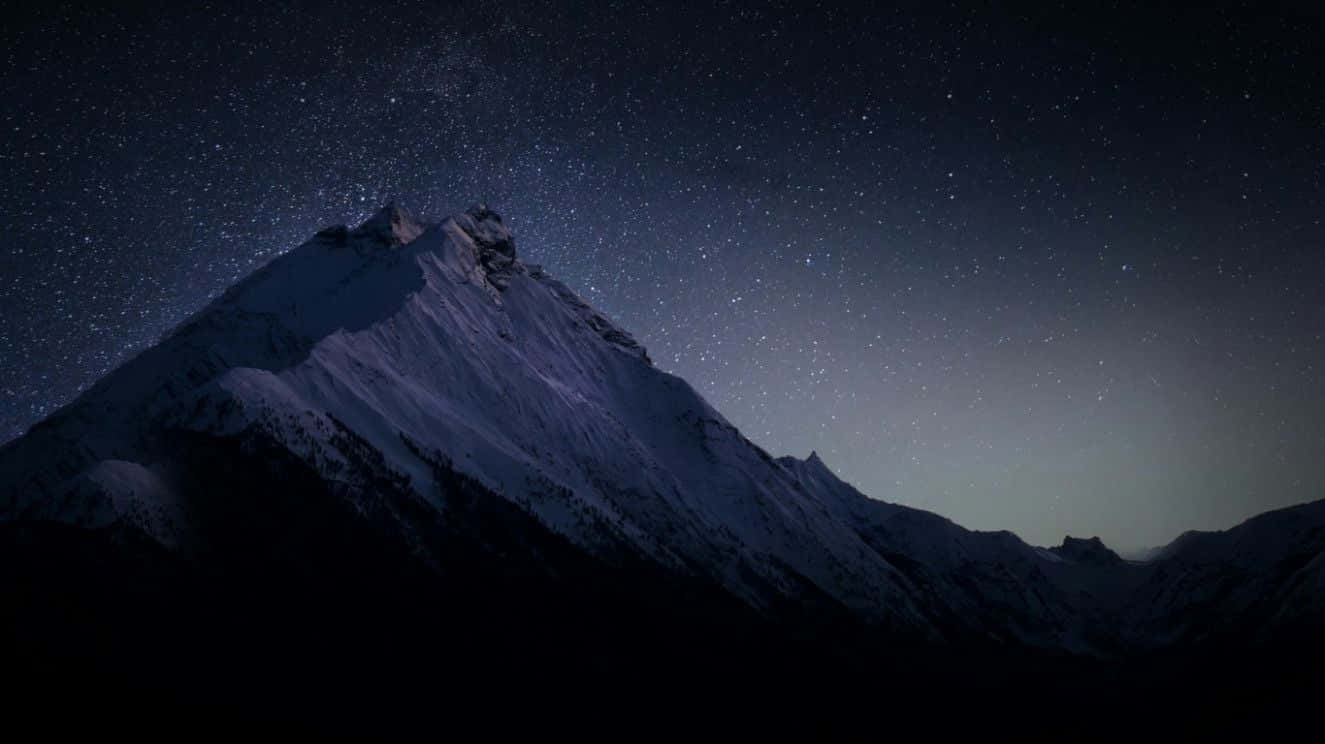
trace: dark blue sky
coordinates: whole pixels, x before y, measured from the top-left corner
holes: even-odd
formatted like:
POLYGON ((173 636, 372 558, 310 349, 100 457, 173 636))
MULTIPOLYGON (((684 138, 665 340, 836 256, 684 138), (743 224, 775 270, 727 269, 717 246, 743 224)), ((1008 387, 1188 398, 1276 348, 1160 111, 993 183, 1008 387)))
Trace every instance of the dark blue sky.
POLYGON ((3 27, 0 180, 0 436, 13 437, 256 266, 331 223, 356 221, 390 198, 437 218, 484 198, 509 217, 526 260, 539 262, 637 334, 660 366, 688 378, 751 438, 775 454, 817 452, 839 473, 873 496, 933 509, 971 527, 1012 529, 1033 542, 1057 542, 1064 533, 1099 535, 1125 550, 1165 541, 1185 529, 1223 527, 1267 508, 1322 496, 1323 401, 1325 96, 1321 95, 1322 15, 1303 4, 1154 9, 1110 4, 918 4, 866 11, 782 2, 754 12, 729 3, 699 12, 680 4, 302 4, 258 11, 53 8, 31 18, 8 17, 3 27))

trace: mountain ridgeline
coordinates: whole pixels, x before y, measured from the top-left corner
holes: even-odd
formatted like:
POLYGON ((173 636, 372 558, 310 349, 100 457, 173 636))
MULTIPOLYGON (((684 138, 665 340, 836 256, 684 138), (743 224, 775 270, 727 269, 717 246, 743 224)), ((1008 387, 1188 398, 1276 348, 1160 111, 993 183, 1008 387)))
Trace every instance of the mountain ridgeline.
POLYGON ((725 721, 744 730, 882 733, 904 721, 931 727, 1003 723, 1020 731, 1123 723, 1115 709, 1158 714, 1177 730, 1229 731, 1283 717, 1321 688, 1319 630, 1325 617, 1325 501, 1272 512, 1221 533, 1188 533, 1145 563, 1125 561, 1095 538, 1039 549, 1006 532, 972 532, 932 513, 870 499, 836 477, 817 456, 774 458, 748 440, 685 382, 653 366, 643 346, 564 285, 520 259, 502 218, 483 205, 432 225, 389 205, 360 226, 328 228, 239 283, 167 336, 0 451, 0 580, 10 681, 30 711, 78 705, 127 712, 149 700, 155 716, 274 722, 327 732, 401 733, 504 709, 489 725, 606 726, 608 721, 725 721), (927 716, 942 710, 979 711, 975 717, 927 716))

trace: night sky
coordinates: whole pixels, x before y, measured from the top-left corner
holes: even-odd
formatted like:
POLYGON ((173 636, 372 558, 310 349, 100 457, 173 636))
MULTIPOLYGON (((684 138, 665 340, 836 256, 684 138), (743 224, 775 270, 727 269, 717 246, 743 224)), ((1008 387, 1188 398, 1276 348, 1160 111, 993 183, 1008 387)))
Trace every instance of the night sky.
POLYGON ((781 2, 755 12, 730 3, 705 11, 655 4, 343 4, 291 3, 254 12, 66 8, 0 22, 0 440, 14 437, 247 273, 330 223, 354 223, 391 198, 432 219, 485 199, 508 218, 526 261, 540 263, 638 336, 660 367, 685 377, 751 438, 775 455, 819 453, 840 475, 870 495, 934 510, 974 529, 1011 529, 1035 544, 1058 543, 1064 534, 1097 535, 1125 551, 1165 542, 1188 528, 1223 528, 1262 510, 1325 496, 1325 189, 1325 16, 1310 3, 1157 10, 1074 2, 1047 9, 1027 4, 918 5, 866 12, 781 2))

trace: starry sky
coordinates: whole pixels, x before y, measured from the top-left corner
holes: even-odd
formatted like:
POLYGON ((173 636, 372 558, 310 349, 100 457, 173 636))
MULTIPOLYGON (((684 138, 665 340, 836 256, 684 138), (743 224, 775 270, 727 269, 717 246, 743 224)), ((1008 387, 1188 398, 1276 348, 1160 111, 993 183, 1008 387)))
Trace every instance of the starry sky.
POLYGON ((753 440, 775 455, 817 453, 844 478, 874 496, 933 510, 975 529, 1011 529, 1035 544, 1057 544, 1064 534, 1097 535, 1124 551, 1165 543, 1184 530, 1223 528, 1262 510, 1325 496, 1325 243, 1325 17, 1311 2, 1138 6, 1103 3, 907 3, 878 9, 776 1, 754 11, 739 3, 415 3, 294 2, 238 13, 224 6, 93 9, 68 4, 0 21, 0 439, 14 437, 258 266, 330 223, 354 223, 391 198, 435 219, 484 199, 508 217, 525 260, 541 264, 637 335, 660 367, 685 377, 753 440))

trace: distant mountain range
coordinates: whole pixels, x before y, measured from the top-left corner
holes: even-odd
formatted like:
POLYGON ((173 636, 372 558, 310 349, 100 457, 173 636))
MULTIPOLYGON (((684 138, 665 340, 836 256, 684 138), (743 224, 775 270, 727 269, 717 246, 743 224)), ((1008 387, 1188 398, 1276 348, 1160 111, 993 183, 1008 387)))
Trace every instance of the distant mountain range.
POLYGON ((499 710, 487 725, 593 729, 610 720, 644 728, 711 718, 750 731, 884 734, 905 722, 932 729, 986 724, 1029 733, 1086 724, 1125 729, 1126 711, 1159 712, 1172 732, 1224 733, 1281 720, 1322 687, 1320 629, 1325 627, 1325 500, 1268 513, 1222 533, 1188 533, 1143 562, 1124 560, 1097 539, 1073 539, 1044 550, 1007 533, 969 531, 936 514, 870 499, 836 477, 817 456, 774 458, 744 437, 683 380, 655 368, 641 345, 561 283, 520 259, 502 218, 482 205, 433 225, 389 204, 361 226, 328 228, 236 285, 169 335, 0 451, 0 573, 8 667, 24 709, 131 713, 144 704, 163 720, 264 721, 325 732, 402 733, 499 710))

